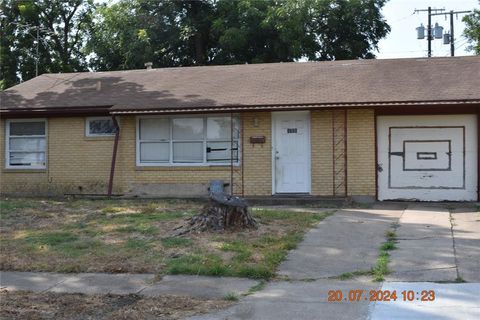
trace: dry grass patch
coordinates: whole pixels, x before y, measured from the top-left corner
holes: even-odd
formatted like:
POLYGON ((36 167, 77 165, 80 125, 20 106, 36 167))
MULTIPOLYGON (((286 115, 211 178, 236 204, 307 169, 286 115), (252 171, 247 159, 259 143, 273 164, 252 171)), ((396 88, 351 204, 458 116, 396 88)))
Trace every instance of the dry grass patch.
POLYGON ((202 203, 183 201, 103 200, 70 200, 60 201, 21 199, 2 199, 1 208, 0 269, 5 270, 70 272, 121 272, 169 274, 189 274, 248 277, 253 278, 270 278, 274 276, 276 267, 303 237, 304 232, 329 214, 267 210, 254 210, 253 214, 259 223, 259 228, 255 230, 242 230, 231 232, 190 234, 183 237, 170 237, 171 231, 189 217, 200 210, 202 203))
POLYGON ((2 291, 0 295, 0 307, 2 311, 2 318, 23 320, 34 319, 119 319, 181 319, 198 314, 210 312, 228 307, 233 303, 224 299, 214 300, 197 299, 188 297, 167 295, 149 298, 136 295, 97 295, 42 293, 20 292, 12 292, 2 291))

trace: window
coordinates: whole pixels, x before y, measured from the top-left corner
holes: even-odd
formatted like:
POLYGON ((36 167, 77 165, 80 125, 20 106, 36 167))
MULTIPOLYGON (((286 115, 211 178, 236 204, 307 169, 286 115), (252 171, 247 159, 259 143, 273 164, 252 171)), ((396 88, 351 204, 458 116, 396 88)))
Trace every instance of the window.
POLYGON ((6 133, 6 167, 11 168, 42 169, 46 167, 46 120, 7 120, 6 133))
POLYGON ((86 136, 94 137, 97 136, 111 136, 116 134, 116 128, 114 124, 112 119, 108 117, 95 117, 91 118, 86 118, 86 136))
POLYGON ((138 119, 137 138, 137 164, 145 166, 152 165, 190 165, 230 164, 233 155, 234 162, 238 164, 239 147, 239 117, 233 117, 234 129, 233 149, 231 138, 231 118, 219 116, 196 116, 194 117, 142 117, 138 119))

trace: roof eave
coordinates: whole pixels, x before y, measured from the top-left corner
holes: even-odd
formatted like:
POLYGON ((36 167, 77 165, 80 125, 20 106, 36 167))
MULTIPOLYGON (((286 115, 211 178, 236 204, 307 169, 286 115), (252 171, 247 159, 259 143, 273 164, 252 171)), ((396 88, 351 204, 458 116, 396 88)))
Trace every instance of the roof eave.
POLYGON ((474 99, 470 100, 455 100, 433 101, 414 101, 392 102, 376 102, 354 103, 326 103, 322 104, 316 103, 308 104, 268 105, 239 105, 207 107, 183 108, 174 108, 164 109, 154 107, 150 108, 137 109, 128 107, 114 106, 110 112, 115 115, 130 114, 164 114, 187 113, 201 113, 224 112, 266 111, 282 111, 304 109, 304 110, 313 109, 360 109, 371 108, 394 107, 425 106, 438 106, 466 105, 480 105, 480 99, 474 99))
POLYGON ((110 110, 112 106, 110 105, 108 106, 84 107, 65 107, 43 108, 24 108, 20 109, 16 108, 6 109, 0 109, 0 114, 2 117, 6 117, 10 118, 15 117, 23 118, 28 117, 40 117, 73 116, 77 116, 96 115, 100 116, 105 115, 110 115, 110 110))
POLYGON ((91 107, 65 107, 43 108, 22 108, 0 109, 0 116, 7 118, 17 117, 22 118, 29 117, 82 116, 105 115, 150 114, 200 113, 262 111, 276 111, 320 109, 353 109, 410 107, 421 106, 444 107, 460 105, 465 106, 480 106, 480 99, 466 99, 464 100, 421 101, 372 102, 336 103, 287 104, 263 105, 236 105, 214 106, 179 108, 162 108, 154 107, 141 109, 127 106, 112 105, 91 107))

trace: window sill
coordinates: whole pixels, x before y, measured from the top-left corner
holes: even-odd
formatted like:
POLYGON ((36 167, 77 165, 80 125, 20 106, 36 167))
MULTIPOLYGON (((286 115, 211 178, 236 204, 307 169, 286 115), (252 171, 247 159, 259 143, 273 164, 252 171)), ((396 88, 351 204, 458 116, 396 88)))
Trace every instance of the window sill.
POLYGON ((20 169, 16 168, 3 168, 2 171, 4 173, 46 173, 47 171, 47 169, 46 168, 42 169, 34 168, 31 169, 27 168, 20 169))
MULTIPOLYGON (((194 166, 196 165, 188 166, 177 166, 173 165, 171 166, 136 166, 135 170, 138 171, 230 171, 230 165, 210 165, 194 166)), ((235 165, 236 168, 239 165, 235 165)))
POLYGON ((84 139, 86 141, 113 141, 115 139, 115 135, 111 135, 113 136, 85 136, 84 139))

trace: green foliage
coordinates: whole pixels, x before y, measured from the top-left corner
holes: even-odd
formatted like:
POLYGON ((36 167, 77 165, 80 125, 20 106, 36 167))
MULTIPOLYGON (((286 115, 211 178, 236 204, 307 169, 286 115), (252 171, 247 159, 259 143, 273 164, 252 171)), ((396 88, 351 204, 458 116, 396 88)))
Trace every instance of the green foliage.
POLYGON ((224 276, 231 275, 227 266, 222 263, 222 259, 218 256, 213 254, 192 254, 190 255, 185 255, 177 258, 173 258, 167 261, 166 272, 170 274, 188 274, 197 275, 220 276, 224 276))
POLYGON ((395 243, 392 241, 388 241, 384 243, 383 243, 381 247, 381 250, 387 251, 396 249, 395 243))
POLYGON ((169 248, 182 247, 186 247, 192 245, 192 240, 187 238, 173 237, 169 238, 166 238, 161 240, 163 246, 169 248))
POLYGON ((238 295, 232 292, 227 293, 224 297, 224 300, 229 301, 238 301, 239 299, 238 295))
POLYGON ((372 269, 372 274, 374 278, 374 281, 384 281, 384 276, 390 273, 388 266, 390 260, 390 256, 389 251, 393 250, 397 248, 395 244, 396 240, 395 226, 393 230, 388 230, 385 234, 387 241, 382 244, 379 251, 379 255, 376 264, 372 269))
POLYGON ((0 75, 3 89, 22 81, 35 77, 35 63, 38 59, 38 74, 62 72, 85 71, 87 66, 83 50, 84 44, 87 39, 87 28, 91 22, 91 16, 94 5, 92 0, 51 1, 43 0, 34 1, 20 0, 3 0, 0 5, 1 17, 0 52, 1 64, 0 75), (37 46, 37 29, 39 34, 38 50, 38 58, 36 54, 37 46))
MULTIPOLYGON (((480 55, 480 10, 476 9, 473 13, 464 17, 463 21, 465 22, 466 26, 464 34, 469 40, 471 44, 469 49, 474 51, 478 55, 480 55)), ((480 5, 480 0, 479 3, 480 5)))
POLYGON ((390 271, 388 268, 389 259, 390 255, 386 252, 381 252, 377 260, 377 262, 375 266, 374 266, 372 270, 373 276, 375 281, 379 282, 384 280, 384 276, 388 274, 390 271))
POLYGON ((354 277, 353 273, 349 272, 345 273, 340 274, 337 278, 340 280, 348 280, 354 277))
POLYGON ((0 217, 8 215, 13 214, 19 209, 32 208, 35 206, 32 202, 26 200, 8 199, 1 199, 0 202, 0 217))
POLYGON ((144 250, 149 249, 151 245, 151 241, 140 239, 131 238, 126 241, 125 246, 126 249, 139 250, 144 250))
POLYGON ((69 232, 38 232, 27 236, 25 240, 30 243, 35 245, 42 246, 56 246, 70 242, 76 241, 79 237, 69 232))
POLYGON ((261 280, 258 284, 250 288, 246 294, 244 295, 249 295, 262 290, 266 287, 267 282, 263 280, 261 280))
POLYGON ((52 1, 5 0, 0 3, 1 19, 0 49, 1 67, 0 88, 4 89, 35 76, 36 46, 36 27, 40 27, 39 58, 39 74, 48 73, 94 70, 123 70, 144 68, 144 62, 153 62, 156 67, 187 66, 196 65, 282 62, 293 61, 303 58, 318 60, 373 58, 378 42, 391 30, 380 12, 387 0, 261 0, 219 0, 187 1, 165 0, 161 1, 123 0, 100 3, 90 0, 52 1))

